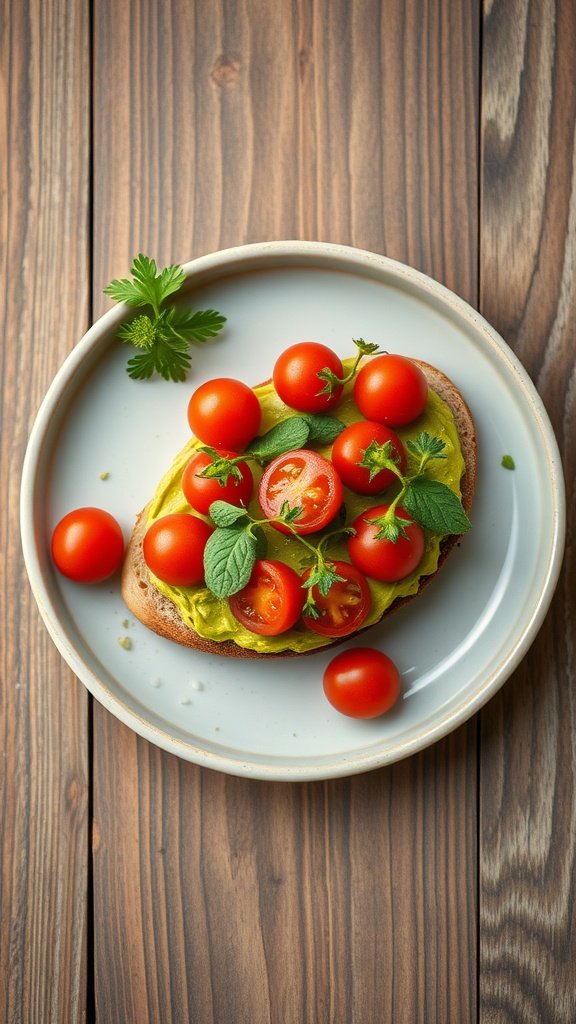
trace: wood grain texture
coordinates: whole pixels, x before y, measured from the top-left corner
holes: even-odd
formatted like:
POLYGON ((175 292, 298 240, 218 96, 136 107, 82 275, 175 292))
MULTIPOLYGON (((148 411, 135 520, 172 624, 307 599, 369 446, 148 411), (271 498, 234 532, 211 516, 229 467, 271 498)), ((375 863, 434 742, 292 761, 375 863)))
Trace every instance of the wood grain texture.
POLYGON ((480 1018, 483 1024, 541 1020, 564 1024, 576 1020, 576 914, 574 896, 576 876, 576 782, 574 642, 576 623, 574 519, 576 470, 574 440, 576 427, 574 327, 576 323, 576 6, 570 2, 493 2, 485 6, 482 106, 483 170, 481 233, 481 308, 519 355, 537 385, 551 417, 563 455, 567 484, 568 536, 564 568, 550 614, 529 655, 513 678, 482 715, 480 878, 480 1018))
MULTIPOLYGON (((432 749, 388 770, 344 781, 303 785, 265 784, 227 777, 180 762, 139 740, 98 707, 94 707, 94 849, 95 981, 97 1016, 103 1021, 281 1022, 287 1024, 392 1020, 399 1024, 476 1020, 476 725, 472 722, 432 749)), ((100 290, 113 275, 124 275, 134 254, 142 248, 162 261, 183 260, 217 248, 261 239, 312 238, 355 244, 405 259, 476 301, 478 9, 474 2, 392 2, 328 0, 134 3, 107 2, 95 5, 94 296, 96 311, 104 308, 100 290)))
POLYGON ((3 3, 0 15, 0 184, 1 376, 2 380, 0 454, 4 493, 0 540, 3 583, 0 589, 2 651, 0 697, 0 1018, 5 1022, 83 1021, 86 1004, 87 861, 88 831, 87 697, 60 659, 39 619, 22 564, 18 511, 20 472, 27 439, 38 405, 61 361, 88 325, 88 202, 89 50, 87 5, 72 0, 56 0, 52 3, 3 3))

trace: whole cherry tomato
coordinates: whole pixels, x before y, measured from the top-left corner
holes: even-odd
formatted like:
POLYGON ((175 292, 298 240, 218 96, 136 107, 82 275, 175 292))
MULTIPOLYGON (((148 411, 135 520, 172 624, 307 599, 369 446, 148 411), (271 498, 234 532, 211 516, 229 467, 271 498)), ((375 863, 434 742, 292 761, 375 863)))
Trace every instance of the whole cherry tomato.
MULTIPOLYGON (((308 534, 320 530, 330 522, 340 509, 343 498, 343 489, 341 481, 332 463, 316 452, 304 449, 298 449, 279 456, 268 465, 261 479, 259 490, 259 499, 262 510, 267 518, 277 518, 286 502, 290 508, 301 507, 303 512, 292 524, 298 534, 308 534)), ((282 523, 273 525, 283 532, 290 532, 282 523)))
MULTIPOLYGON (((200 476, 201 472, 214 463, 214 459, 206 452, 197 452, 187 464, 182 475, 182 489, 186 499, 193 509, 204 515, 208 514, 210 506, 214 501, 221 500, 237 506, 247 506, 253 493, 253 477, 249 466, 243 461, 236 464, 240 476, 230 475, 225 484, 221 484, 218 479, 200 476)), ((222 457, 232 459, 237 458, 235 453, 220 449, 217 454, 222 457)))
MULTIPOLYGON (((342 578, 331 585, 326 595, 322 595, 317 586, 311 587, 318 618, 304 614, 303 621, 308 628, 319 634, 331 637, 344 637, 359 629, 368 615, 371 607, 371 594, 367 581, 361 572, 349 563, 337 560, 333 564, 335 572, 342 578)), ((305 584, 311 574, 309 569, 303 574, 302 581, 305 584)))
POLYGON ((325 412, 338 403, 342 392, 342 385, 336 387, 332 394, 320 394, 327 382, 317 375, 321 370, 328 369, 340 380, 343 376, 342 360, 328 347, 318 342, 306 341, 292 345, 283 352, 276 361, 273 372, 273 382, 279 397, 289 406, 299 411, 312 413, 325 412))
POLYGON ((152 573, 164 582, 174 586, 191 586, 200 582, 204 575, 203 560, 204 548, 213 530, 205 521, 194 515, 183 513, 172 513, 159 518, 152 523, 145 534, 143 542, 143 553, 146 564, 152 573))
MULTIPOLYGON (((383 517, 389 509, 388 504, 366 509, 351 523, 356 533, 347 540, 348 553, 354 565, 368 577, 385 582, 396 582, 410 575, 418 566, 423 556, 425 548, 425 538, 422 528, 414 521, 405 527, 405 536, 399 536, 395 542, 378 536, 379 526, 369 521, 383 517)), ((398 505, 395 513, 407 521, 411 517, 398 505)))
POLYGON ((393 470, 385 468, 377 472, 371 477, 370 468, 362 465, 366 451, 374 441, 380 447, 390 441, 391 449, 390 457, 397 465, 400 472, 404 474, 406 466, 406 455, 403 443, 391 429, 382 424, 366 420, 360 420, 349 425, 337 436, 332 449, 332 461, 343 483, 356 493, 370 495, 383 491, 398 479, 393 470))
POLYGON ((351 648, 335 656, 325 669, 323 680, 324 692, 329 702, 339 711, 347 716, 364 719, 375 718, 388 711, 396 702, 401 692, 401 682, 399 672, 393 661, 382 652, 371 648, 351 648))
POLYGON ((282 633, 291 628, 299 618, 305 598, 300 579, 296 572, 288 565, 280 561, 262 559, 256 561, 248 584, 240 591, 229 598, 229 606, 234 616, 245 628, 258 635, 273 636, 282 633))
POLYGON ((70 512, 59 521, 52 534, 51 549, 53 559, 56 566, 63 575, 76 582, 87 583, 98 583, 110 577, 120 566, 124 552, 124 540, 121 528, 116 520, 109 512, 97 507, 81 507, 70 512))
POLYGON ((242 382, 232 378, 217 378, 206 381, 194 391, 189 401, 187 413, 190 427, 195 436, 207 445, 242 451, 258 432, 261 419, 261 409, 258 399, 252 389, 242 382))
POLYGON ((426 405, 428 393, 428 385, 424 373, 414 361, 400 355, 392 354, 383 354, 370 359, 359 371, 354 384, 354 400, 365 418, 396 427, 408 424, 421 415, 426 405))

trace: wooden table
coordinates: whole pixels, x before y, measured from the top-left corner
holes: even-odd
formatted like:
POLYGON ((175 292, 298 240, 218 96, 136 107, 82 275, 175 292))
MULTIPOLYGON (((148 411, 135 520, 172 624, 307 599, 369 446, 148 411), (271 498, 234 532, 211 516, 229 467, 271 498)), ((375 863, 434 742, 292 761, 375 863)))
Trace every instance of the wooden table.
POLYGON ((303 238, 347 243, 398 258, 443 282, 481 310, 519 355, 543 397, 564 454, 570 508, 574 504, 576 304, 576 3, 568 0, 452 0, 94 0, 6 0, 2 2, 0 156, 3 426, 1 444, 6 513, 2 518, 1 837, 0 1020, 10 1022, 94 1021, 110 1024, 180 1021, 217 1024, 574 1022, 576 1018, 576 712, 574 695, 575 549, 572 515, 563 575, 545 625, 521 667, 481 714, 426 751, 392 767, 338 781, 296 784, 243 781, 184 763, 141 740, 90 698, 54 650, 31 597, 20 553, 18 503, 21 460, 37 407, 57 368, 94 318, 110 306, 101 289, 113 276, 125 276, 133 255, 142 250, 166 264, 253 240, 303 238))

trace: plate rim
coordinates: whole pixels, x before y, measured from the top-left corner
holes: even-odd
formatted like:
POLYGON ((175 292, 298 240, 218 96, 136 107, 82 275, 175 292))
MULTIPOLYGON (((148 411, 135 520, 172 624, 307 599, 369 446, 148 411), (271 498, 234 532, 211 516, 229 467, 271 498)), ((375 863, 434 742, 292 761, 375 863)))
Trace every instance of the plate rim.
POLYGON ((276 267, 318 260, 318 269, 367 270, 376 278, 386 275, 429 296, 480 331, 488 345, 511 369, 538 422, 539 435, 544 441, 553 497, 553 529, 548 562, 538 595, 522 633, 478 689, 411 738, 402 739, 379 750, 370 747, 365 754, 305 764, 243 759, 207 750, 167 733, 124 703, 92 670, 69 640, 57 616, 44 579, 37 549, 32 500, 55 405, 89 354, 95 355, 106 349, 108 332, 132 311, 127 304, 117 304, 97 319, 77 342, 56 373, 43 398, 34 421, 22 465, 20 497, 20 528, 22 549, 30 586, 42 619, 58 651, 80 681, 105 708, 137 734, 181 759, 235 776, 274 781, 307 781, 344 777, 376 769, 400 761, 437 742, 477 713, 504 684, 528 651, 542 625, 557 584, 563 560, 566 528, 565 489, 561 457, 550 419, 536 387, 517 356, 491 324, 464 299, 423 272, 390 257, 338 243, 288 240, 246 244, 208 253, 182 264, 187 281, 200 275, 212 282, 224 276, 276 267))

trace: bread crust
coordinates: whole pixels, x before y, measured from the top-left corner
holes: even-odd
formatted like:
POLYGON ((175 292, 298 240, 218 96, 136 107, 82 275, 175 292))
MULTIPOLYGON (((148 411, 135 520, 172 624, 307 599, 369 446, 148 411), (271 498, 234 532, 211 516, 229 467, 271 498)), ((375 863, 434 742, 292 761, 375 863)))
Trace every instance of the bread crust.
MULTIPOLYGON (((241 647, 230 640, 218 642, 201 637, 183 622, 175 605, 153 586, 142 552, 142 542, 146 530, 148 505, 138 515, 126 550, 121 577, 122 596, 129 610, 146 626, 157 634, 180 644, 206 653, 235 658, 254 659, 299 657, 335 647, 349 640, 350 636, 335 639, 329 643, 304 652, 258 652, 241 647)), ((474 497, 477 472, 477 443, 473 419, 467 404, 458 389, 446 375, 426 362, 414 360, 424 373, 430 387, 450 408, 455 420, 465 465, 465 472, 461 480, 462 504, 466 512, 470 513, 474 497)), ((439 572, 450 553, 459 541, 459 537, 455 535, 442 538, 438 566, 433 574, 421 578, 419 589, 415 594, 399 598, 385 611, 379 622, 417 597, 439 572)), ((352 634, 355 638, 378 623, 373 623, 352 634)))

